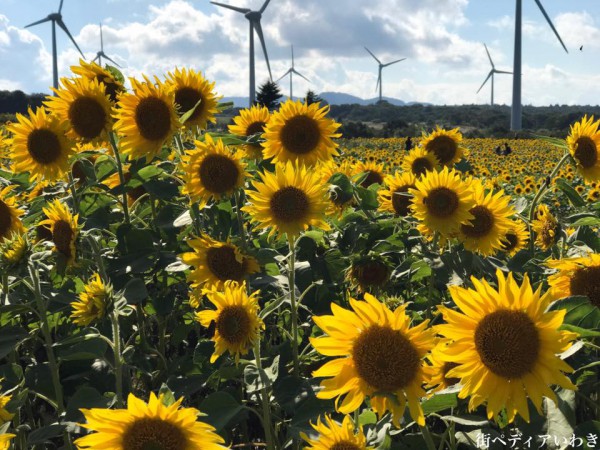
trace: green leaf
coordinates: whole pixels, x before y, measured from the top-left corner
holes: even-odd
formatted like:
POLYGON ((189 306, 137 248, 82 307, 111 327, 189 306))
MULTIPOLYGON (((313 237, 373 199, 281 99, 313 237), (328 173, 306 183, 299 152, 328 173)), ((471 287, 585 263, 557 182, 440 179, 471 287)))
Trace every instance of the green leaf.
POLYGON ((119 69, 111 65, 105 64, 105 69, 110 72, 117 81, 122 84, 125 84, 125 79, 123 75, 119 69))
POLYGON ((561 330, 565 330, 573 332, 578 333, 580 338, 595 338, 600 337, 600 331, 597 331, 585 329, 580 327, 568 324, 563 324, 560 328, 561 330))
POLYGON ((432 270, 430 265, 427 261, 423 260, 419 260, 414 262, 411 266, 411 281, 416 282, 424 279, 428 277, 432 274, 432 270))
POLYGON ((86 409, 95 408, 106 408, 110 402, 109 399, 101 395, 99 391, 91 387, 85 386, 80 388, 72 395, 67 404, 65 420, 68 421, 79 422, 83 421, 84 417, 80 410, 82 408, 86 409))
POLYGON ((353 188, 352 183, 348 177, 344 174, 340 173, 336 173, 329 179, 331 195, 333 199, 337 200, 339 204, 345 203, 351 200, 353 196, 353 188))
POLYGON ((128 304, 136 304, 140 302, 148 297, 148 292, 145 283, 142 279, 138 278, 133 278, 125 285, 123 294, 128 304))
POLYGON ((233 108, 234 106, 234 102, 230 101, 228 102, 219 102, 217 105, 217 111, 219 112, 223 112, 233 108))
POLYGON ((587 448, 595 448, 598 443, 598 438, 600 438, 600 421, 591 420, 580 424, 576 427, 574 431, 574 435, 583 439, 584 443, 580 448, 586 448, 585 444, 587 444, 587 448))
POLYGON ((179 119, 180 123, 183 124, 193 115, 197 107, 201 104, 202 100, 201 98, 192 108, 181 115, 179 119))
POLYGON ((28 337, 28 333, 23 329, 19 327, 15 326, 4 326, 0 328, 0 359, 4 358, 11 352, 15 350, 16 346, 20 344, 24 340, 28 337))
POLYGON ((567 197, 572 204, 576 207, 580 207, 585 206, 585 202, 577 192, 577 191, 570 186, 564 179, 560 179, 556 181, 558 187, 567 197))
POLYGON ((202 421, 212 425, 218 432, 227 426, 229 422, 233 420, 238 414, 244 410, 244 407, 240 404, 229 394, 223 391, 219 391, 210 395, 201 403, 199 409, 208 416, 202 418, 202 421))
POLYGON ((262 389, 271 387, 278 377, 279 371, 279 354, 274 359, 271 366, 263 369, 258 369, 256 365, 252 364, 248 364, 244 369, 244 382, 246 386, 246 392, 251 393, 262 389))
POLYGON ((377 423, 377 417, 375 413, 371 410, 367 410, 363 410, 363 411, 359 416, 358 424, 361 426, 367 425, 371 425, 377 423))
POLYGON ((451 408, 458 406, 457 394, 453 393, 446 394, 439 394, 435 395, 421 404, 425 415, 445 410, 451 408))
POLYGON ((51 425, 45 426, 37 429, 33 431, 28 435, 27 442, 28 445, 33 445, 50 443, 50 440, 59 436, 63 433, 66 427, 65 425, 57 424, 53 424, 51 425))
POLYGON ((165 171, 159 167, 154 165, 150 165, 142 168, 135 174, 135 177, 140 179, 141 181, 146 182, 152 179, 157 177, 165 171))
POLYGON ((361 187, 357 186, 356 189, 357 194, 360 200, 360 205, 362 209, 369 210, 374 210, 378 208, 377 191, 373 189, 368 189, 361 187))
POLYGON ((594 217, 584 217, 577 220, 573 223, 570 225, 574 227, 581 226, 596 226, 600 225, 600 218, 594 217))
POLYGON ((96 359, 103 357, 107 349, 107 343, 101 339, 94 338, 79 342, 69 346, 60 346, 58 349, 57 354, 59 358, 64 361, 70 361, 96 359))
POLYGON ((192 218, 189 210, 186 210, 174 220, 173 225, 174 227, 178 228, 193 224, 193 220, 192 218))
POLYGON ((566 313, 563 324, 570 325, 589 330, 596 331, 600 330, 600 309, 591 304, 587 296, 572 296, 557 301, 552 304, 550 308, 552 310, 566 309, 566 313))

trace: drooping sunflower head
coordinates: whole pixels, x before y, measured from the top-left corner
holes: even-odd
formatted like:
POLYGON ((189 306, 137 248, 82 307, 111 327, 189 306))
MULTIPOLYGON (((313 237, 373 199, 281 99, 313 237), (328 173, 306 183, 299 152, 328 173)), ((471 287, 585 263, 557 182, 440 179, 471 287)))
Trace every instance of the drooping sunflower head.
POLYGON ((79 60, 79 66, 71 66, 71 71, 76 74, 91 81, 96 81, 102 85, 105 93, 114 105, 118 100, 118 96, 126 90, 123 83, 118 80, 113 73, 93 62, 89 63, 81 59, 79 60))
POLYGON ((302 439, 306 441, 308 445, 303 449, 307 450, 365 450, 373 448, 366 446, 366 438, 363 431, 362 426, 359 425, 355 433, 355 425, 352 419, 349 415, 345 415, 341 425, 334 421, 329 415, 324 415, 324 422, 321 421, 321 417, 319 417, 316 424, 310 424, 319 436, 315 439, 310 438, 306 433, 302 432, 301 435, 302 439))
POLYGON ((552 260, 545 263, 551 268, 559 270, 548 278, 548 282, 551 288, 552 295, 557 299, 570 296, 587 296, 592 304, 600 308, 600 254, 590 254, 584 257, 565 258, 558 260, 552 260))
POLYGON ((358 178, 362 178, 360 185, 365 188, 367 188, 374 184, 383 184, 385 177, 385 169, 383 165, 373 161, 358 161, 353 168, 353 175, 358 178))
POLYGON ((511 221, 511 225, 502 238, 502 245, 501 250, 506 253, 511 257, 526 247, 529 239, 529 232, 526 225, 521 221, 511 221))
POLYGON ((62 203, 58 200, 54 200, 48 207, 42 209, 47 218, 39 223, 37 227, 47 225, 51 234, 55 250, 65 258, 67 265, 73 264, 76 257, 76 249, 75 244, 79 233, 78 214, 73 216, 66 205, 62 203))
POLYGON ((249 204, 242 209, 249 214, 257 229, 270 229, 269 236, 277 234, 287 234, 290 239, 298 235, 310 226, 326 230, 331 229, 325 220, 325 214, 328 208, 327 197, 327 186, 321 182, 319 172, 289 162, 285 164, 277 164, 275 173, 268 172, 261 174, 261 180, 253 182, 254 190, 246 190, 246 194, 249 199, 249 204))
POLYGON ((425 230, 431 233, 438 231, 442 236, 450 236, 459 230, 460 226, 467 223, 475 217, 469 212, 475 205, 470 185, 461 179, 460 174, 453 169, 444 168, 441 172, 429 172, 415 182, 415 189, 408 189, 413 196, 411 208, 414 216, 418 219, 425 230))
POLYGON ((211 425, 196 420, 200 412, 194 408, 181 407, 183 397, 169 405, 165 404, 164 393, 158 397, 152 392, 147 403, 130 393, 127 402, 127 409, 105 409, 101 408, 81 409, 87 423, 82 426, 95 432, 78 439, 74 442, 78 449, 92 449, 103 448, 121 450, 225 450, 222 439, 211 425))
POLYGON ((428 134, 424 132, 420 145, 429 153, 434 155, 441 165, 450 166, 461 160, 463 156, 466 152, 465 148, 461 146, 462 136, 458 128, 447 130, 443 129, 438 126, 435 130, 428 134))
POLYGON ((245 170, 246 166, 241 154, 224 145, 221 139, 214 140, 206 133, 204 142, 195 141, 195 148, 182 157, 182 163, 181 167, 184 172, 183 178, 185 182, 182 192, 190 196, 191 201, 199 203, 200 208, 212 199, 219 199, 225 196, 232 195, 235 191, 243 186, 245 178, 248 174, 245 170))
POLYGON ((313 373, 314 377, 328 378, 321 383, 323 388, 316 396, 325 399, 337 398, 336 409, 346 415, 359 408, 368 395, 374 412, 381 416, 387 411, 391 411, 393 423, 398 426, 403 415, 407 400, 412 418, 421 425, 425 424, 423 411, 418 400, 425 395, 422 386, 427 380, 423 366, 423 357, 434 345, 434 332, 427 328, 428 320, 410 329, 410 321, 403 305, 392 311, 370 294, 364 294, 365 301, 349 300, 353 311, 345 310, 332 302, 332 315, 313 317, 317 326, 322 329, 326 336, 309 339, 318 353, 338 358, 326 363, 313 373))
POLYGON ((182 115, 196 107, 190 117, 185 121, 184 126, 188 127, 197 126, 202 129, 207 128, 207 122, 216 123, 215 115, 217 112, 217 108, 219 97, 215 94, 214 89, 215 83, 207 80, 201 73, 194 70, 185 68, 183 69, 176 68, 174 72, 167 73, 167 85, 174 95, 174 100, 178 110, 178 114, 182 115))
POLYGON ((263 144, 265 158, 272 158, 274 163, 290 161, 310 166, 314 165, 319 161, 326 161, 338 155, 337 144, 331 139, 341 137, 336 132, 340 125, 326 116, 329 110, 328 106, 320 107, 319 103, 308 104, 290 99, 281 105, 280 109, 272 115, 265 128, 264 136, 265 140, 263 144))
POLYGON ((572 368, 557 356, 569 348, 576 334, 559 330, 566 312, 565 310, 547 311, 547 307, 553 299, 549 292, 541 294, 541 287, 534 291, 526 273, 520 286, 514 279, 511 272, 506 278, 499 269, 496 274, 498 288, 493 287, 485 280, 471 279, 474 289, 455 286, 448 287, 452 298, 460 312, 439 305, 446 323, 435 327, 438 333, 452 341, 440 354, 441 359, 458 364, 446 374, 453 378, 461 378, 462 388, 458 397, 463 398, 470 396, 469 409, 473 410, 486 401, 488 418, 492 418, 505 407, 509 423, 513 421, 517 413, 529 422, 528 397, 540 412, 544 395, 556 402, 556 396, 550 385, 556 384, 566 389, 577 389, 563 372, 572 372, 572 368))
POLYGON ((17 113, 17 123, 10 124, 7 128, 13 134, 11 155, 12 167, 15 173, 29 172, 30 180, 41 179, 52 181, 62 178, 69 168, 69 159, 74 151, 73 143, 67 138, 68 128, 67 123, 54 116, 47 114, 44 108, 37 108, 35 112, 30 109, 27 117, 17 113))
POLYGON ((68 124, 69 130, 68 134, 71 139, 95 143, 105 140, 112 124, 111 110, 112 105, 102 86, 97 80, 91 80, 87 78, 77 78, 73 79, 63 78, 61 82, 61 89, 54 90, 56 96, 47 98, 45 104, 52 114, 68 124))
POLYGON ((566 140, 571 155, 575 160, 577 164, 577 168, 586 182, 591 182, 600 180, 600 132, 597 131, 600 124, 600 120, 594 121, 594 116, 588 117, 586 115, 578 122, 571 126, 570 133, 566 140))
POLYGON ((180 126, 177 116, 174 100, 174 94, 158 79, 153 83, 145 76, 143 82, 130 78, 134 93, 124 93, 119 98, 119 102, 115 111, 115 117, 118 119, 114 125, 114 129, 121 137, 120 145, 123 153, 134 159, 145 157, 147 162, 151 161, 160 151, 165 143, 169 140, 180 126))
POLYGON ((13 232, 4 242, 0 243, 0 256, 2 261, 9 266, 14 266, 20 263, 24 258, 30 248, 30 244, 27 235, 24 231, 18 232, 13 232))
POLYGON ((9 239, 13 233, 21 233, 25 230, 19 217, 25 212, 17 207, 15 196, 10 196, 11 191, 13 190, 14 186, 8 186, 0 189, 0 243, 9 239))
POLYGON ((560 237, 561 226, 555 216, 550 211, 546 205, 540 204, 536 212, 535 217, 532 223, 532 227, 536 235, 536 243, 542 250, 546 251, 555 245, 558 241, 560 237))
MULTIPOLYGON (((269 122, 271 114, 267 107, 259 105, 255 105, 248 109, 244 109, 240 110, 239 115, 233 118, 233 124, 228 126, 229 132, 238 136, 245 138, 263 134, 266 126, 269 122)), ((262 159, 263 153, 263 147, 258 143, 249 143, 244 145, 244 149, 246 153, 246 157, 252 159, 262 159)))
POLYGON ((238 247, 229 242, 219 242, 205 235, 187 242, 194 251, 181 254, 181 258, 185 263, 194 267, 188 278, 194 287, 208 286, 218 288, 222 288, 227 281, 243 282, 250 274, 258 272, 260 268, 255 258, 242 254, 238 247))
POLYGON ((371 292, 383 287, 389 280, 391 272, 390 267, 384 258, 379 255, 373 255, 358 258, 354 260, 346 272, 346 277, 349 282, 361 292, 371 292))
POLYGON ((213 321, 215 325, 215 333, 212 340, 215 344, 215 350, 210 360, 211 364, 227 351, 235 357, 236 363, 241 355, 246 355, 260 338, 260 330, 264 328, 264 323, 259 316, 258 291, 248 295, 245 283, 240 284, 232 281, 226 281, 221 289, 214 289, 205 290, 204 293, 210 302, 215 306, 217 310, 205 310, 196 312, 196 319, 203 327, 209 327, 213 321))
POLYGON ((402 169, 406 172, 412 173, 417 178, 419 178, 428 172, 440 170, 440 164, 433 152, 427 152, 423 147, 416 147, 405 156, 402 162, 402 169))
POLYGON ((79 295, 79 300, 71 303, 72 310, 71 318, 74 323, 80 326, 89 326, 92 322, 100 320, 105 317, 111 302, 112 287, 108 284, 104 283, 99 274, 95 273, 84 287, 84 289, 79 295))
POLYGON ((397 216, 404 217, 408 216, 410 213, 411 197, 408 190, 415 188, 416 178, 411 172, 397 172, 392 176, 386 176, 385 181, 386 189, 379 190, 378 194, 380 206, 379 207, 380 210, 390 212, 397 216))

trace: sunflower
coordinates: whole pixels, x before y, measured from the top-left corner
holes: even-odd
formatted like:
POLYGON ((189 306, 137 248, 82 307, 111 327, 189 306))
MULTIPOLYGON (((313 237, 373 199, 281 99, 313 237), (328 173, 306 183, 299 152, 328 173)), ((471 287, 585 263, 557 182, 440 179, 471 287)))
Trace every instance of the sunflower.
POLYGON ((298 166, 290 162, 276 165, 275 173, 267 172, 260 175, 262 181, 253 181, 254 190, 245 190, 250 203, 242 209, 250 215, 252 221, 256 223, 255 229, 270 228, 269 237, 278 233, 285 233, 290 238, 294 238, 310 226, 317 227, 324 230, 330 230, 329 226, 325 220, 325 213, 328 206, 327 199, 327 186, 322 183, 318 172, 310 170, 304 166, 298 166))
POLYGON ((532 227, 536 235, 536 243, 541 249, 545 251, 549 249, 557 243, 560 237, 560 232, 561 228, 556 218, 552 214, 546 205, 540 204, 536 212, 536 217, 532 222, 532 227))
POLYGON ((11 395, 7 395, 1 394, 0 397, 0 425, 2 425, 7 422, 8 422, 13 419, 14 414, 9 412, 6 408, 6 405, 11 401, 12 397, 11 395))
MULTIPOLYGON (((247 138, 251 136, 264 133, 265 128, 270 119, 270 113, 267 107, 259 105, 255 105, 248 109, 244 109, 240 110, 239 115, 233 118, 234 124, 228 126, 229 132, 238 136, 247 138)), ((253 159, 261 159, 263 154, 263 147, 258 143, 254 144, 248 143, 242 146, 248 158, 253 159)))
POLYGON ((45 179, 52 181, 62 178, 69 168, 69 158, 74 153, 74 148, 66 136, 68 131, 68 125, 55 116, 47 115, 44 108, 37 108, 35 114, 30 108, 27 117, 18 113, 16 115, 18 123, 11 124, 6 128, 14 135, 12 143, 11 159, 15 173, 30 172, 30 180, 45 179))
POLYGON ((318 433, 317 439, 312 439, 304 432, 300 433, 301 438, 306 441, 309 445, 304 447, 305 450, 365 450, 373 448, 366 446, 366 439, 361 425, 357 425, 357 429, 355 433, 355 425, 352 419, 349 415, 345 415, 341 425, 337 424, 329 415, 324 415, 324 424, 319 416, 316 425, 311 423, 312 428, 318 433))
POLYGON ((372 255, 358 258, 352 262, 346 273, 346 278, 350 284, 359 290, 359 292, 369 292, 374 289, 378 289, 386 285, 389 280, 391 274, 391 270, 384 258, 379 255, 372 255))
POLYGON ((411 197, 408 193, 409 189, 415 188, 416 177, 410 172, 396 172, 394 176, 386 176, 384 180, 386 188, 378 192, 379 202, 380 203, 379 210, 390 212, 397 216, 404 217, 408 216, 410 212, 411 197))
POLYGON ((10 237, 6 239, 3 243, 0 243, 0 255, 3 262, 8 265, 13 266, 18 264, 23 258, 30 248, 30 246, 26 232, 24 230, 20 232, 13 232, 10 237))
POLYGON ((501 191, 494 194, 490 190, 486 195, 483 185, 479 180, 473 179, 470 184, 475 204, 469 211, 473 216, 473 219, 460 226, 458 236, 465 248, 471 251, 480 253, 484 256, 490 256, 503 247, 503 239, 511 224, 510 218, 514 213, 514 209, 509 204, 511 199, 501 191))
POLYGON ((224 450, 222 439, 211 425, 196 420, 200 412, 194 408, 181 408, 182 398, 167 406, 163 394, 158 397, 152 392, 147 404, 130 393, 127 402, 127 409, 105 409, 101 408, 81 409, 87 423, 81 426, 97 432, 78 439, 73 443, 80 449, 131 450, 151 449, 172 450, 224 450))
POLYGON ((451 342, 445 339, 438 342, 427 357, 427 358, 431 365, 426 367, 426 370, 429 374, 429 384, 425 387, 432 389, 431 394, 438 392, 460 383, 460 379, 447 376, 449 371, 458 366, 459 365, 451 361, 445 361, 443 357, 443 352, 451 342))
POLYGON ((521 250, 525 248, 529 239, 529 232, 525 224, 520 221, 511 221, 511 225, 502 238, 502 245, 501 250, 510 256, 514 256, 521 250))
POLYGON ((419 178, 429 172, 438 170, 440 168, 440 164, 436 157, 433 153, 427 151, 421 147, 417 147, 409 152, 403 159, 401 166, 405 172, 412 173, 415 177, 419 178))
POLYGON ((220 199, 224 196, 229 196, 243 186, 245 178, 248 174, 245 170, 246 164, 241 160, 241 155, 223 144, 221 138, 214 141, 210 135, 206 134, 204 142, 195 141, 195 148, 182 157, 182 168, 184 172, 183 179, 185 183, 182 193, 190 195, 191 201, 197 202, 201 208, 211 199, 220 199))
POLYGON ((428 232, 438 232, 444 236, 449 236, 458 231, 461 226, 468 223, 475 217, 469 212, 475 205, 470 186, 460 178, 460 174, 453 169, 444 168, 441 172, 429 172, 415 182, 415 189, 409 189, 409 193, 413 195, 411 208, 415 217, 422 222, 423 228, 428 232))
POLYGON ((0 243, 9 239, 13 233, 21 233, 25 230, 19 217, 25 212, 17 207, 15 197, 9 197, 9 195, 15 186, 8 186, 0 190, 0 243))
POLYGON ((105 93, 109 98, 112 103, 116 103, 119 95, 125 91, 124 85, 108 70, 103 68, 94 62, 88 63, 81 59, 79 60, 80 66, 71 66, 71 71, 80 76, 89 80, 96 81, 103 87, 105 93))
POLYGON ((187 127, 197 126, 202 129, 207 128, 207 122, 216 123, 215 115, 217 112, 217 108, 219 97, 213 91, 215 83, 208 82, 200 72, 185 68, 181 70, 177 68, 173 73, 167 73, 167 88, 173 92, 175 104, 177 105, 179 114, 182 115, 197 106, 194 111, 184 124, 187 127))
POLYGON ((558 260, 552 260, 545 263, 552 269, 558 269, 558 272, 550 276, 548 280, 553 297, 558 299, 570 296, 587 296, 592 304, 600 309, 600 254, 590 254, 584 257, 565 258, 558 260))
POLYGON ((251 274, 260 271, 258 263, 253 257, 242 255, 238 247, 228 242, 219 242, 205 235, 187 242, 194 251, 181 254, 181 258, 185 263, 194 267, 188 278, 194 288, 206 285, 219 289, 223 287, 225 282, 230 281, 242 282, 251 274))
POLYGON ((424 132, 420 145, 429 153, 434 154, 439 163, 445 166, 450 166, 461 160, 463 156, 466 152, 465 148, 461 146, 462 136, 458 128, 447 130, 440 128, 438 125, 435 130, 428 134, 424 132))
POLYGON ((332 138, 341 137, 336 132, 340 125, 333 120, 325 117, 329 110, 328 106, 320 107, 319 103, 308 104, 289 99, 281 105, 280 109, 272 115, 266 126, 263 136, 266 140, 263 144, 265 158, 272 158, 274 163, 290 161, 312 166, 319 161, 326 161, 337 155, 337 144, 333 142, 332 138))
POLYGON ((160 152, 162 147, 173 135, 180 126, 177 116, 174 101, 174 94, 167 90, 166 86, 157 79, 154 84, 145 76, 143 82, 130 78, 134 93, 125 93, 120 96, 115 116, 118 120, 114 125, 115 132, 122 136, 120 143, 123 153, 134 159, 145 157, 148 163, 160 152))
POLYGON ((462 388, 459 394, 460 399, 470 396, 469 411, 487 401, 487 415, 490 420, 505 407, 509 424, 518 413, 529 423, 528 397, 541 414, 542 398, 546 396, 556 402, 556 396, 550 386, 556 384, 566 389, 578 389, 562 372, 573 372, 572 368, 557 355, 567 350, 577 334, 559 330, 565 316, 566 310, 545 311, 553 298, 550 292, 541 293, 541 287, 534 292, 526 273, 520 287, 511 273, 506 277, 497 269, 498 289, 494 288, 485 280, 471 279, 475 289, 468 289, 457 286, 450 286, 449 291, 460 312, 438 305, 447 323, 436 327, 437 333, 454 341, 443 351, 442 358, 458 365, 446 375, 461 379, 462 388))
POLYGON ((63 78, 61 81, 62 87, 54 91, 57 96, 51 97, 44 103, 52 114, 68 124, 69 128, 68 136, 72 139, 95 143, 105 140, 112 124, 111 111, 112 105, 109 98, 106 94, 103 86, 99 84, 97 80, 90 80, 86 78, 77 78, 73 79, 63 78))
POLYGON ((5 434, 0 434, 0 450, 8 450, 10 446, 10 440, 17 436, 16 435, 8 433, 3 433, 5 434))
POLYGON ((408 327, 410 320, 405 311, 405 306, 400 306, 393 312, 367 292, 365 301, 349 300, 353 311, 346 310, 332 302, 331 306, 333 315, 313 317, 315 324, 328 335, 309 339, 318 353, 339 358, 328 362, 313 372, 313 376, 330 378, 321 382, 322 390, 317 393, 317 398, 328 399, 336 397, 336 409, 346 415, 359 408, 368 395, 374 411, 380 416, 391 410, 394 425, 398 427, 408 401, 411 417, 422 426, 426 423, 419 399, 426 394, 421 387, 426 380, 423 365, 423 357, 434 345, 434 332, 427 328, 428 320, 413 328, 408 327), (340 396, 345 397, 340 405, 340 396))
POLYGON ((70 303, 73 310, 71 318, 75 324, 82 326, 87 326, 94 321, 99 320, 105 317, 110 299, 112 289, 110 285, 106 285, 97 273, 93 275, 85 286, 83 291, 79 295, 79 301, 70 303))
POLYGON ((248 353, 260 339, 260 330, 264 328, 264 323, 258 315, 259 309, 258 298, 259 290, 248 296, 245 283, 240 284, 233 281, 226 281, 222 289, 205 290, 204 293, 217 310, 204 310, 196 313, 196 319, 203 327, 209 327, 213 321, 215 325, 215 331, 213 339, 215 343, 215 350, 210 360, 212 364, 226 351, 233 354, 237 364, 240 356, 248 353))
POLYGON ((363 188, 367 188, 374 184, 383 184, 385 177, 385 170, 383 165, 372 161, 358 161, 353 168, 353 172, 354 176, 365 175, 360 184, 363 188))
POLYGON ((588 118, 586 114, 581 120, 570 127, 570 133, 566 140, 571 155, 576 162, 578 171, 580 172, 585 182, 591 182, 600 180, 600 132, 597 131, 600 124, 600 120, 594 122, 594 116, 588 118))
POLYGON ((76 256, 76 252, 75 243, 79 233, 78 220, 79 215, 72 215, 67 206, 62 203, 58 200, 54 200, 47 208, 43 208, 43 212, 48 218, 40 222, 37 227, 47 225, 52 235, 52 241, 54 242, 55 250, 65 257, 68 265, 73 264, 76 256))

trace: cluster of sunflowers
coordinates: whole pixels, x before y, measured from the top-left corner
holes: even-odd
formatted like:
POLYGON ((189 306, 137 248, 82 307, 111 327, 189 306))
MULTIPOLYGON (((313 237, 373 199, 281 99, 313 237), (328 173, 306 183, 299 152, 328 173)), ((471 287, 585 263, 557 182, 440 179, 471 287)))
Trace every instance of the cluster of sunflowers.
POLYGON ((222 107, 211 83, 195 70, 177 69, 163 79, 130 79, 130 90, 117 69, 81 62, 42 107, 18 118, 3 134, 0 201, 1 341, 0 375, 11 388, 0 397, 0 448, 42 445, 117 450, 217 450, 227 447, 306 448, 322 450, 381 448, 453 448, 468 444, 473 427, 495 431, 509 426, 519 432, 535 425, 546 429, 553 403, 579 412, 569 431, 588 430, 599 416, 592 368, 598 365, 600 242, 594 229, 600 222, 595 204, 587 204, 565 180, 577 176, 589 184, 600 181, 600 122, 586 117, 574 125, 562 148, 537 157, 533 147, 526 162, 515 144, 517 162, 531 195, 507 194, 502 189, 517 170, 491 161, 479 140, 468 149, 458 129, 425 131, 414 149, 403 153, 404 140, 337 144, 339 124, 327 116, 328 108, 289 99, 274 113, 259 105, 240 111, 225 134, 206 131, 222 107), (556 216, 541 199, 548 193, 560 204, 556 216), (585 391, 579 401, 564 392, 585 391))

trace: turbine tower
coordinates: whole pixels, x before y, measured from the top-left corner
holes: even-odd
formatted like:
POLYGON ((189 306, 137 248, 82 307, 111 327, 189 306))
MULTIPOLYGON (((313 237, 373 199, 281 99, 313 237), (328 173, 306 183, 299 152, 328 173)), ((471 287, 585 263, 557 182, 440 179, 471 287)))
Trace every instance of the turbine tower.
POLYGON ((57 56, 56 33, 56 25, 58 25, 67 35, 85 60, 85 56, 77 44, 63 21, 61 12, 64 0, 60 0, 59 9, 57 13, 51 13, 45 18, 30 24, 25 27, 26 28, 50 21, 52 22, 52 45, 53 67, 53 85, 55 89, 58 89, 58 75, 57 56))
MULTIPOLYGON (((514 52, 513 81, 513 90, 511 116, 511 130, 518 131, 522 129, 522 110, 521 87, 522 57, 521 59, 522 41, 522 0, 516 0, 515 25, 514 52)), ((568 54, 568 51, 565 45, 541 3, 540 0, 534 0, 554 33, 564 49, 568 54)))
POLYGON ((103 38, 102 25, 100 22, 99 26, 100 30, 100 39, 101 45, 100 49, 101 50, 96 53, 96 57, 92 60, 93 62, 98 61, 99 66, 102 66, 102 57, 103 57, 114 64, 118 67, 122 67, 112 59, 109 57, 104 53, 103 44, 103 38))
POLYGON ((379 89, 379 102, 383 101, 382 100, 382 69, 389 66, 402 61, 406 59, 407 58, 404 58, 397 60, 384 64, 366 47, 364 47, 371 56, 376 60, 379 65, 378 68, 378 77, 376 87, 376 91, 378 87, 379 89))
POLYGON ((284 75, 277 80, 278 81, 279 81, 284 78, 289 74, 290 80, 290 94, 288 98, 293 99, 293 74, 295 74, 301 77, 307 81, 310 82, 306 77, 297 71, 295 69, 294 63, 294 59, 293 46, 291 46, 292 61, 292 65, 284 75))
POLYGON ((266 61, 269 73, 269 77, 272 82, 272 75, 262 29, 260 21, 263 13, 271 0, 266 0, 260 9, 257 12, 247 8, 242 8, 213 1, 211 1, 212 4, 226 8, 244 14, 249 23, 249 101, 251 107, 254 104, 256 95, 255 70, 254 45, 254 32, 255 30, 260 40, 260 41, 266 61))
POLYGON ((484 42, 484 46, 489 60, 492 67, 488 75, 477 92, 478 94, 491 77, 491 105, 494 106, 494 74, 511 74, 512 72, 497 70, 490 55, 489 50, 484 42))

